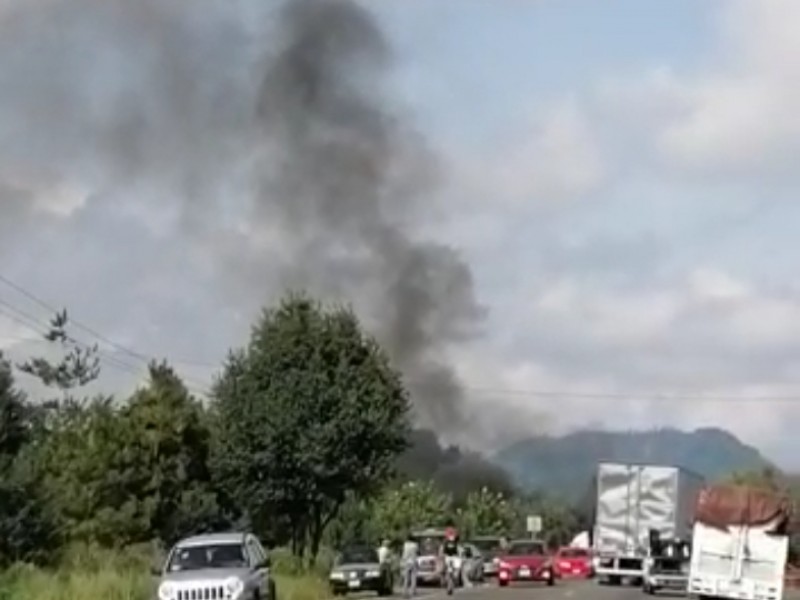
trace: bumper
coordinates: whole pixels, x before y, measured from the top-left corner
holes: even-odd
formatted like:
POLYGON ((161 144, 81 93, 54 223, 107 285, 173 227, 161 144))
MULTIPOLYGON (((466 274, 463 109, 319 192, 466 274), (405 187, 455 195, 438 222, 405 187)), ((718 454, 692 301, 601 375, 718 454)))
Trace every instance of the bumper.
POLYGON ((536 582, 549 583, 554 580, 554 573, 549 569, 546 570, 530 571, 515 570, 517 571, 500 570, 497 575, 499 583, 504 584, 515 582, 536 582))
POLYGON ((442 576, 441 572, 437 571, 417 571, 416 578, 418 584, 427 585, 440 585, 442 582, 442 576))
POLYGON ((632 578, 642 578, 645 574, 645 569, 644 560, 638 557, 620 556, 602 557, 595 559, 594 566, 594 572, 598 577, 608 576, 612 576, 632 578))
POLYGON ((345 593, 349 591, 355 592, 362 591, 381 591, 385 585, 384 579, 380 577, 348 579, 344 580, 340 579, 330 579, 329 584, 332 591, 338 594, 345 593))
POLYGON ((653 588, 666 590, 685 591, 688 587, 688 575, 672 574, 656 574, 649 574, 645 576, 645 583, 653 588))

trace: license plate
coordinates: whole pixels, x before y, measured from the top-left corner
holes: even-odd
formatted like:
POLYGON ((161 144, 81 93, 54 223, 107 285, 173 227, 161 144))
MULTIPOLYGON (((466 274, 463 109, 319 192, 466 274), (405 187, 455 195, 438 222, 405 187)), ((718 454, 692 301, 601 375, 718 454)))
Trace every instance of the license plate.
POLYGON ((361 584, 362 583, 358 580, 350 580, 348 583, 349 587, 352 588, 360 588, 361 584))
POLYGON ((521 568, 519 572, 520 576, 523 577, 529 577, 530 575, 530 570, 527 568, 521 568))

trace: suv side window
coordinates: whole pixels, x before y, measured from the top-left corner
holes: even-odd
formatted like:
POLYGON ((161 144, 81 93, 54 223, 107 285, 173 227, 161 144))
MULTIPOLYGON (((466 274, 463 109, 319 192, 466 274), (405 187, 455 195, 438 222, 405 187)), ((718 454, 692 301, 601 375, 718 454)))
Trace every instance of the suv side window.
POLYGON ((264 562, 265 557, 258 544, 254 538, 248 537, 246 541, 247 550, 250 557, 250 563, 253 567, 264 562))
POLYGON ((254 546, 260 557, 260 562, 266 561, 269 557, 269 555, 260 542, 257 537, 253 537, 252 540, 254 546))

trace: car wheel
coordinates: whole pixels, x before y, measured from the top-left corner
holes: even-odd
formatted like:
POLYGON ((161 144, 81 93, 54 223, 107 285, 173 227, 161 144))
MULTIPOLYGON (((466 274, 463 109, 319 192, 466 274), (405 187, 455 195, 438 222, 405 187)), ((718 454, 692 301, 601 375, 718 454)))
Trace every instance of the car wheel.
POLYGON ((499 580, 498 582, 498 586, 501 587, 507 587, 508 583, 507 581, 503 580, 499 580))
POLYGON ((550 577, 547 581, 547 586, 554 586, 555 584, 555 579, 552 577, 550 577))

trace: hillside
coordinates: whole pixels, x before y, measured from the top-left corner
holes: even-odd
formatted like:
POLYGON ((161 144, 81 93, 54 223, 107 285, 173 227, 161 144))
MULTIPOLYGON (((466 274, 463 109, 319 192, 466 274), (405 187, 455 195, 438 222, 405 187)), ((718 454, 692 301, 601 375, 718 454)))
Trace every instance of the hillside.
POLYGON ((499 452, 494 458, 495 462, 506 469, 520 487, 529 490, 546 490, 564 497, 573 502, 580 502, 589 489, 599 460, 661 463, 683 466, 710 479, 717 479, 737 470, 747 470, 769 466, 769 462, 757 449, 744 444, 729 432, 714 428, 704 428, 689 432, 666 428, 658 430, 635 432, 581 431, 558 437, 541 436, 520 441, 499 452))

